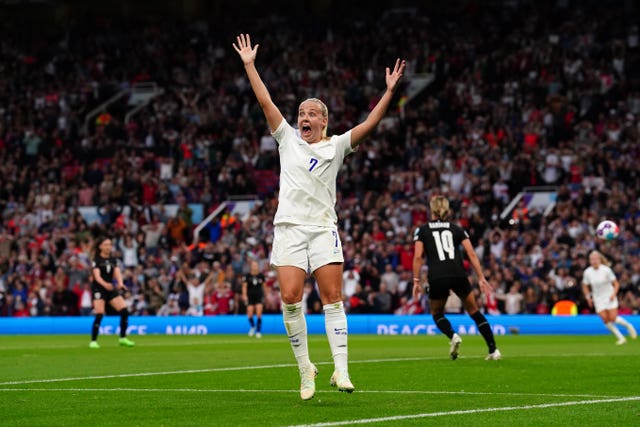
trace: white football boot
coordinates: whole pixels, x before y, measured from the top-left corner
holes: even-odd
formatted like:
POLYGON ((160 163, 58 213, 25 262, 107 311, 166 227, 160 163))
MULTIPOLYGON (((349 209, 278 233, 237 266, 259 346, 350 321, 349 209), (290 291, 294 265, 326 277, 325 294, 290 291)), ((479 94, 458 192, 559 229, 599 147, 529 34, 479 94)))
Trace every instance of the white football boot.
POLYGON ((301 385, 300 390, 300 395, 302 400, 308 400, 313 398, 315 393, 315 379, 318 373, 317 369, 314 364, 309 364, 308 366, 300 370, 301 385))
POLYGON ((450 342, 450 357, 452 360, 456 360, 458 356, 459 352, 459 348, 462 341, 461 337, 456 333, 455 332, 450 342))
POLYGON ((350 379, 348 372, 345 370, 335 370, 331 377, 330 382, 330 386, 337 387, 339 391, 348 393, 352 393, 355 388, 350 379))
POLYGON ((492 353, 488 354, 485 358, 485 360, 500 360, 502 356, 501 357, 501 352, 497 349, 492 353))

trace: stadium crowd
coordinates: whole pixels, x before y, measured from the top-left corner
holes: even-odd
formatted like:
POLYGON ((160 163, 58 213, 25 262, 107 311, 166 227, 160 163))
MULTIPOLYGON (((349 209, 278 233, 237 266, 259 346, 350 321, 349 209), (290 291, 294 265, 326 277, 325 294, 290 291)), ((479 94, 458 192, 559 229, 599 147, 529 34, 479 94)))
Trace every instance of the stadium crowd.
MULTIPOLYGON (((393 63, 395 51, 407 60, 406 78, 429 73, 435 80, 413 99, 401 95, 374 135, 346 160, 338 179, 338 215, 345 258, 344 297, 350 313, 425 313, 426 303, 412 300, 413 229, 427 220, 427 201, 434 193, 449 197, 457 220, 468 232, 496 293, 476 296, 481 309, 488 314, 548 313, 557 300, 573 300, 582 312, 589 312, 579 286, 589 250, 599 248, 611 262, 621 284, 620 314, 640 311, 640 120, 640 52, 636 10, 630 1, 612 7, 594 2, 515 2, 519 5, 459 1, 436 11, 417 8, 365 13, 352 21, 308 24, 276 15, 251 21, 253 39, 266 46, 257 65, 287 120, 294 123, 299 100, 312 96, 325 100, 330 112, 329 133, 340 133, 362 119, 382 92, 381 70, 393 63), (557 187, 557 203, 549 214, 517 207, 505 222, 499 215, 522 188, 542 185, 557 187), (622 229, 619 239, 605 243, 594 239, 594 226, 604 218, 614 219, 622 229)), ((100 22, 75 26, 53 38, 10 31, 1 46, 0 100, 0 316, 87 315, 91 313, 90 268, 94 237, 104 233, 112 234, 123 266, 128 308, 135 315, 223 315, 243 312, 239 291, 251 260, 257 260, 267 279, 265 313, 280 311, 278 284, 269 267, 272 220, 277 202, 277 148, 231 47, 236 28, 199 21, 185 24, 166 17, 134 22, 100 22), (124 102, 116 103, 83 126, 86 113, 119 90, 143 81, 153 81, 165 90, 126 124, 124 102), (198 242, 192 241, 193 213, 188 204, 200 203, 208 214, 231 196, 256 194, 259 202, 245 219, 226 211, 202 231, 198 242), (99 221, 87 222, 79 208, 98 205, 99 221), (176 214, 168 214, 163 206, 177 204, 176 214)), ((312 278, 304 287, 308 313, 321 312, 321 304, 312 278)), ((461 312, 459 301, 450 297, 448 312, 461 312)))

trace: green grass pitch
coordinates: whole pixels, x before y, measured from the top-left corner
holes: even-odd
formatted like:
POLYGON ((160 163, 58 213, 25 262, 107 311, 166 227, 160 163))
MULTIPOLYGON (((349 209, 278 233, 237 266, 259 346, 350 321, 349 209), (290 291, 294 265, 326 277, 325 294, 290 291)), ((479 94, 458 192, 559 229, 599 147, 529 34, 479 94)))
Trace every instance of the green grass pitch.
POLYGON ((539 336, 513 335, 496 337, 504 360, 485 361, 486 348, 480 336, 464 336, 458 361, 448 360, 448 342, 444 336, 390 336, 350 335, 350 373, 357 390, 351 395, 335 391, 329 385, 333 364, 325 335, 310 335, 310 355, 319 370, 316 397, 304 403, 299 397, 299 377, 288 341, 285 335, 265 336, 261 340, 237 335, 181 336, 152 335, 131 337, 138 343, 135 348, 119 348, 115 336, 100 336, 101 350, 89 350, 87 336, 67 335, 63 336, 0 336, 0 425, 7 426, 289 426, 307 425, 316 426, 350 425, 385 426, 447 425, 456 426, 621 426, 640 425, 640 340, 631 340, 624 346, 615 346, 613 336, 539 336))

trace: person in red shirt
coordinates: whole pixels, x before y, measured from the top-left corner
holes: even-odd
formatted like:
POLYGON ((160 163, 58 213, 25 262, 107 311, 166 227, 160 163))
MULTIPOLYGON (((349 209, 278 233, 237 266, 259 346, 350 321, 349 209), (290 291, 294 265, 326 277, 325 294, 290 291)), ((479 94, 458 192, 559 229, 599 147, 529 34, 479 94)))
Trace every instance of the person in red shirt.
POLYGON ((231 286, 228 282, 224 281, 217 284, 212 296, 212 299, 215 306, 215 314, 221 315, 222 314, 228 314, 232 311, 233 305, 233 291, 231 290, 231 286))

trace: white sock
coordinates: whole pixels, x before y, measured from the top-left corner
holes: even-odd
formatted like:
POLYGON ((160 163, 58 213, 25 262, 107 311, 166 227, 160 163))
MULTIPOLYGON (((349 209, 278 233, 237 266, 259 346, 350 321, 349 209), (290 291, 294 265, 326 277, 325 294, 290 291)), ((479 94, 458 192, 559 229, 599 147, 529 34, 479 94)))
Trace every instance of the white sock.
POLYGON ((635 329, 632 324, 625 319, 619 316, 617 316, 614 323, 624 326, 629 332, 631 334, 635 333, 635 329))
POLYGON ((311 363, 309 358, 307 336, 307 327, 306 320, 303 313, 302 306, 302 301, 294 304, 288 304, 282 303, 283 320, 292 349, 300 369, 306 367, 311 363))
POLYGON ((324 305, 323 308, 325 315, 325 326, 326 332, 332 353, 334 361, 335 368, 341 370, 348 370, 348 349, 347 345, 348 337, 347 319, 342 301, 336 303, 324 305))
POLYGON ((624 337, 617 327, 615 325, 613 322, 608 322, 610 323, 606 323, 606 327, 619 339, 624 339, 624 337))
POLYGON ((617 316, 615 320, 615 323, 619 325, 623 325, 624 327, 628 329, 631 326, 630 323, 623 318, 619 316, 617 316))

